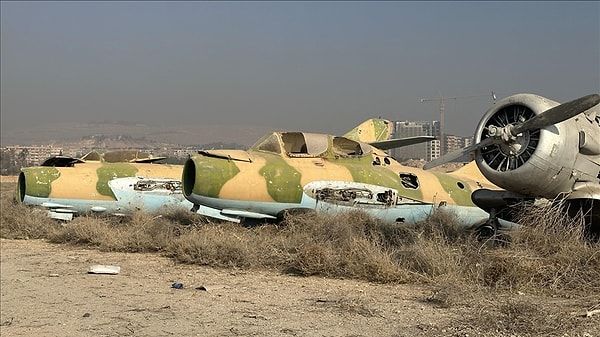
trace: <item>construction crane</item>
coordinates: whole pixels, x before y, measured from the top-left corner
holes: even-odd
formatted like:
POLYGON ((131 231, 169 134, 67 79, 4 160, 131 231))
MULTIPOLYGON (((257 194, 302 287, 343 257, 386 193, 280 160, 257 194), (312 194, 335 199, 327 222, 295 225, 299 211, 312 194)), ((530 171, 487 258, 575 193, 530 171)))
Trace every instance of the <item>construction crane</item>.
POLYGON ((439 98, 420 98, 421 103, 431 101, 440 101, 440 155, 444 155, 446 153, 445 149, 444 128, 444 108, 445 110, 444 101, 447 100, 453 100, 471 98, 482 97, 486 96, 491 97, 495 103, 496 97, 494 91, 492 91, 491 94, 466 96, 443 97, 441 93, 439 98))

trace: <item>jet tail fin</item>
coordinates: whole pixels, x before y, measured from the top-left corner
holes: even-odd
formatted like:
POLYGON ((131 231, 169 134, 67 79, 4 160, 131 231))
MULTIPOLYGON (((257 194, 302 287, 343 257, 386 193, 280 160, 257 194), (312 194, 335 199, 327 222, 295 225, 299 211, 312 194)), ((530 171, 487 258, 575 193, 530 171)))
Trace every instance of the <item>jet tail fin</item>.
POLYGON ((434 140, 436 138, 432 136, 420 136, 397 139, 391 139, 394 128, 393 122, 391 121, 379 118, 373 118, 365 121, 345 134, 344 137, 353 140, 369 144, 381 150, 387 150, 434 140))
POLYGON ((342 136, 349 139, 366 143, 385 141, 389 140, 392 134, 393 130, 393 124, 391 121, 379 118, 373 118, 365 121, 342 136))

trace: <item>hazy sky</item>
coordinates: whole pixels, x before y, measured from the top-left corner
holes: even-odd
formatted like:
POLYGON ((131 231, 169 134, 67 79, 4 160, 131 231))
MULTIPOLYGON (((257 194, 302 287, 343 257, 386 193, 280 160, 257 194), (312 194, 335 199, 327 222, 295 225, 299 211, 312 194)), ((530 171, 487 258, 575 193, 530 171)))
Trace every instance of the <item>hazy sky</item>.
MULTIPOLYGON (((493 89, 499 98, 520 92, 533 92, 562 102, 600 90, 600 1, 566 2, 390 2, 103 2, 17 2, 1 1, 1 132, 44 123, 70 121, 138 121, 148 124, 224 124, 265 125, 276 128, 341 134, 368 118, 379 116, 395 120, 439 120, 439 102, 420 103, 421 97, 488 95, 493 89)), ((446 100, 446 132, 471 136, 480 117, 491 104, 491 96, 446 100)))

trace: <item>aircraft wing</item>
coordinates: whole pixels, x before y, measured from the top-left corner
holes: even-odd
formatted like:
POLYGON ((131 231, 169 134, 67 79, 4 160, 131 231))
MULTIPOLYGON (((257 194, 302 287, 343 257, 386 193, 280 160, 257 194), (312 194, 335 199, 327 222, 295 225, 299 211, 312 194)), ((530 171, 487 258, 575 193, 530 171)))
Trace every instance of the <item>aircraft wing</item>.
POLYGON ((395 139, 385 140, 381 141, 369 142, 370 145, 380 149, 385 150, 402 147, 406 146, 425 142, 435 140, 436 138, 432 136, 416 136, 414 137, 410 137, 395 139))
POLYGON ((151 158, 146 158, 136 159, 130 160, 130 162, 135 163, 152 163, 166 159, 168 157, 153 157, 151 158))
POLYGON ((83 163, 84 161, 78 158, 71 157, 67 156, 54 156, 45 160, 40 166, 57 167, 70 167, 78 163, 83 163))
POLYGON ((76 210, 72 209, 72 206, 68 205, 50 202, 45 202, 40 205, 48 210, 48 216, 53 219, 60 220, 70 221, 77 212, 76 210))

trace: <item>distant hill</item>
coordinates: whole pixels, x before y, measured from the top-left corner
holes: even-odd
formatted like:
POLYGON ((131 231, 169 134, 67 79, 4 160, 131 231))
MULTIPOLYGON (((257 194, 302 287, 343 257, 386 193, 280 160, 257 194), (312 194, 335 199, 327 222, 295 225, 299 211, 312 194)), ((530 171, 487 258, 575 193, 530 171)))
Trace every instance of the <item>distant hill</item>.
POLYGON ((97 143, 102 137, 107 142, 113 142, 106 147, 137 147, 141 144, 176 144, 184 146, 198 146, 204 144, 220 143, 227 144, 237 144, 249 146, 265 134, 274 131, 272 128, 250 126, 228 125, 204 125, 166 126, 155 126, 143 124, 103 122, 99 123, 55 123, 18 130, 10 130, 1 134, 1 146, 14 145, 57 145, 82 142, 87 143, 92 142, 97 143))

